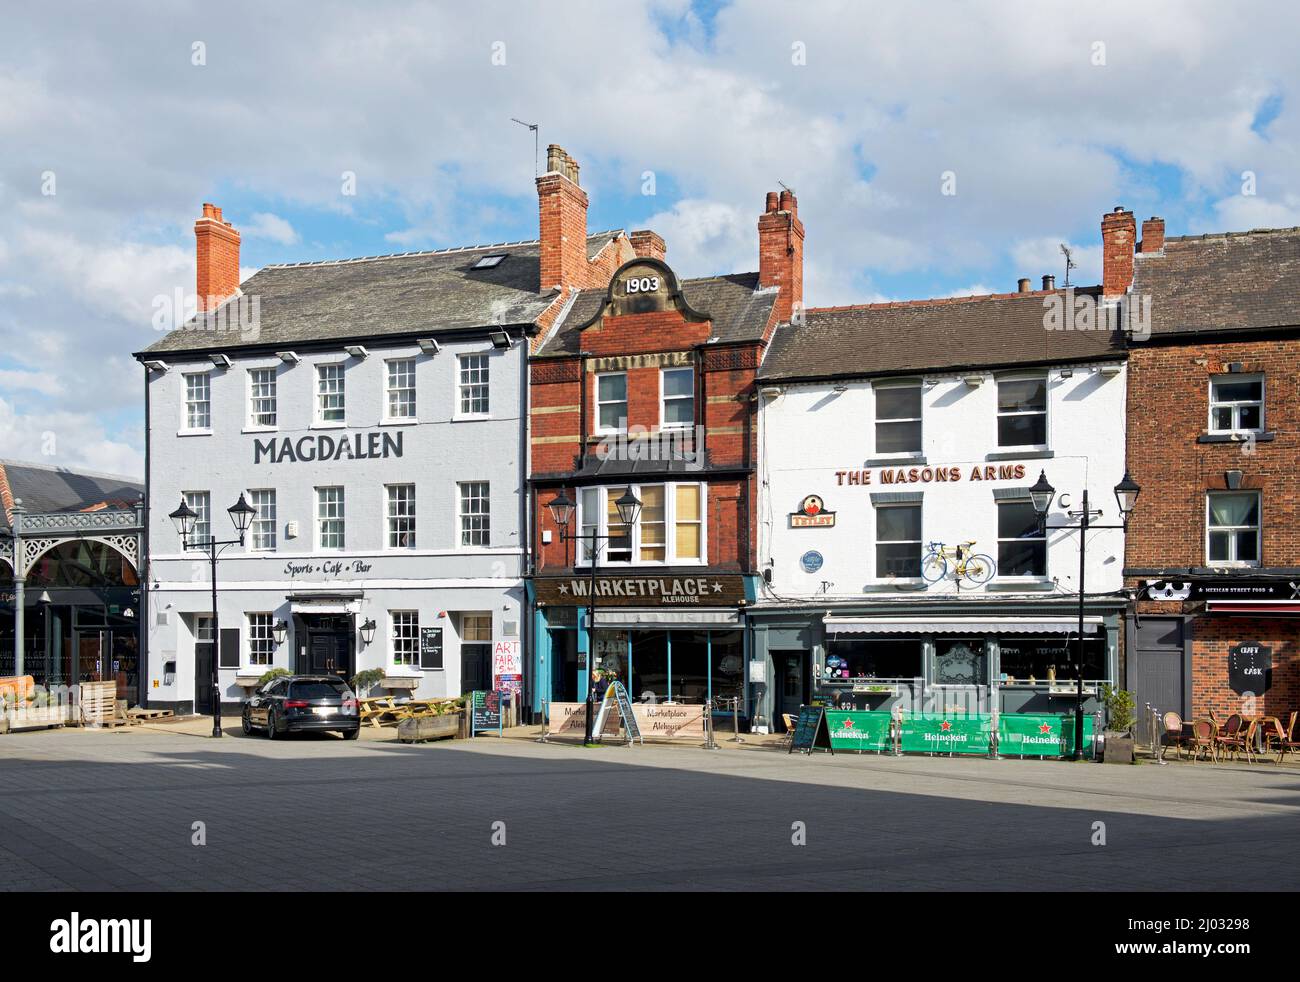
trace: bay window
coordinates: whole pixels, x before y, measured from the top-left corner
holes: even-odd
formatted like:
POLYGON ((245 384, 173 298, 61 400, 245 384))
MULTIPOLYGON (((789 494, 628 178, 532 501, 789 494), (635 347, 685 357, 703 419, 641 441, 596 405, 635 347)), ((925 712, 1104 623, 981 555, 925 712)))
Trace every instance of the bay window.
POLYGON ((598 565, 665 564, 701 564, 705 561, 704 508, 704 485, 692 483, 632 485, 630 489, 643 503, 636 524, 630 528, 622 523, 616 505, 617 499, 629 490, 628 486, 584 488, 579 495, 578 524, 583 539, 578 548, 578 565, 585 565, 591 562, 591 534, 597 534, 598 565))

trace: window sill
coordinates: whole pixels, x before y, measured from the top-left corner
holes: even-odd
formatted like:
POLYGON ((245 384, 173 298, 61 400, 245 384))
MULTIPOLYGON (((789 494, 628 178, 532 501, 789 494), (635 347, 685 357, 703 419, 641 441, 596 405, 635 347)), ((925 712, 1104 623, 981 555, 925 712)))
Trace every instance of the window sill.
POLYGON ((273 433, 278 432, 278 426, 246 426, 240 430, 244 434, 259 433, 273 433))
POLYGON ((898 465, 923 465, 927 464, 927 458, 922 454, 907 454, 892 456, 879 456, 866 459, 863 463, 864 468, 898 465))
POLYGON ((1256 569, 1260 568, 1261 564, 1257 562, 1218 562, 1207 564, 1207 568, 1212 571, 1223 570, 1256 569))
POLYGON ((339 422, 319 421, 314 421, 309 427, 309 429, 318 430, 341 429, 347 428, 346 421, 339 422))
POLYGON ((1020 459, 1049 459, 1054 457, 1054 451, 1049 449, 1034 447, 1028 447, 1021 451, 1011 450, 988 453, 985 457, 985 461, 1006 461, 1020 459))
POLYGON ((177 431, 177 437, 189 437, 210 436, 214 435, 212 429, 200 430, 187 430, 183 429, 177 431))
POLYGON ((1044 577, 1027 577, 1023 578, 1005 577, 999 577, 989 582, 985 588, 986 592, 1047 592, 1054 589, 1055 584, 1052 579, 1044 577))
POLYGON ((896 578, 869 583, 863 587, 863 593, 915 592, 921 592, 929 589, 930 584, 921 578, 896 578))
POLYGON ((376 426, 411 426, 419 424, 418 418, 394 418, 392 419, 382 419, 377 422, 376 426))
POLYGON ((467 414, 469 415, 456 414, 451 417, 450 422, 454 423, 463 422, 490 421, 495 417, 489 412, 488 414, 467 414))
POLYGON ((1245 443, 1251 440, 1257 443, 1262 442, 1272 442, 1276 437, 1276 431, 1265 431, 1244 430, 1228 432, 1202 432, 1195 441, 1200 444, 1222 444, 1245 443))

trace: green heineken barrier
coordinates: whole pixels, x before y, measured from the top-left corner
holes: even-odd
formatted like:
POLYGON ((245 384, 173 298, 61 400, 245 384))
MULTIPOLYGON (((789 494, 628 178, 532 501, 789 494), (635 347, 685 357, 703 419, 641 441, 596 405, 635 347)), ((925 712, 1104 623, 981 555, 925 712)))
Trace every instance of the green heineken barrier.
POLYGON ((902 718, 900 740, 901 750, 905 753, 932 753, 985 755, 989 754, 992 729, 992 716, 987 714, 949 715, 905 713, 902 718))
POLYGON ((883 711, 841 711, 827 710, 826 717, 829 727, 832 749, 839 750, 889 752, 892 748, 889 738, 890 713, 883 711))

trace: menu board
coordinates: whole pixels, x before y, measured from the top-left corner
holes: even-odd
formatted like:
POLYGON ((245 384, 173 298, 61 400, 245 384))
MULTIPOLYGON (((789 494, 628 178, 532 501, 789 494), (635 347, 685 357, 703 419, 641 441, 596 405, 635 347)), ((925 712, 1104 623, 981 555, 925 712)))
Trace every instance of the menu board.
POLYGON ((825 708, 820 706, 802 706, 792 735, 789 754, 797 750, 808 755, 817 746, 834 754, 826 722, 825 708))
POLYGON ((501 699, 501 693, 495 690, 475 690, 471 697, 471 735, 484 730, 491 730, 502 731, 501 699))
POLYGON ((421 629, 420 646, 420 665, 422 669, 443 669, 443 627, 426 627, 421 629))

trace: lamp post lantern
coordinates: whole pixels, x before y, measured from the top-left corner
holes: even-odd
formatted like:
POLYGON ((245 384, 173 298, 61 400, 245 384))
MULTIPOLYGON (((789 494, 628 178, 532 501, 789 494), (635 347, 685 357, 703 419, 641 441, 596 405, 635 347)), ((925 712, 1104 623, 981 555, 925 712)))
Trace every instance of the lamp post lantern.
POLYGON ((1090 509, 1087 487, 1083 489, 1080 509, 1065 512, 1069 517, 1079 520, 1077 525, 1072 523, 1050 525, 1045 521, 1055 495, 1055 489, 1046 478, 1045 471, 1040 471, 1040 477, 1029 490, 1031 501, 1037 514, 1040 533, 1052 529, 1078 529, 1080 534, 1079 556, 1078 611, 1078 629, 1076 667, 1076 698, 1074 746, 1071 759, 1077 761, 1081 756, 1084 714, 1083 705, 1084 690, 1083 681, 1087 534, 1090 529, 1126 529, 1127 521, 1134 508, 1141 489, 1127 471, 1114 490, 1121 518, 1121 524, 1097 524, 1092 522, 1092 517, 1102 515, 1101 510, 1090 509))
MULTIPOLYGON (((238 539, 217 540, 210 530, 206 538, 194 539, 194 533, 199 516, 182 498, 179 507, 169 515, 180 537, 183 550, 203 550, 210 562, 212 615, 212 654, 210 680, 213 720, 212 737, 221 737, 219 668, 220 642, 217 596, 217 560, 221 552, 233 545, 244 546, 246 533, 257 511, 248 504, 242 491, 237 501, 227 511, 238 534, 238 539)), ((281 640, 278 629, 275 636, 278 645, 281 640)))
MULTIPOLYGON (((586 541, 590 543, 590 588, 588 592, 587 657, 587 683, 584 746, 593 743, 593 720, 592 697, 595 691, 594 676, 595 617, 596 611, 596 575, 598 564, 598 541, 625 537, 621 536, 598 535, 598 522, 593 520, 590 535, 572 535, 567 531, 574 512, 575 504, 562 489, 547 506, 557 527, 562 541, 586 541)), ((631 540, 632 531, 643 504, 628 487, 614 503, 627 538, 631 540)))

